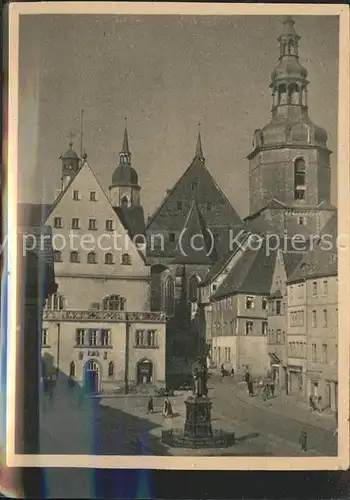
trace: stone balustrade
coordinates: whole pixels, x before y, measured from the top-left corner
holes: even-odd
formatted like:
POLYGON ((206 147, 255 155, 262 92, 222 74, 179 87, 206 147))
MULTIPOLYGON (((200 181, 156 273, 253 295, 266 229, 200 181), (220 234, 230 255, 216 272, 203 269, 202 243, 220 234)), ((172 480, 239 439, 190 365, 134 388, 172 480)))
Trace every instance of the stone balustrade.
POLYGON ((166 323, 166 315, 162 312, 129 312, 121 311, 99 310, 53 310, 45 309, 43 313, 43 321, 80 321, 113 322, 141 322, 162 323, 166 323))

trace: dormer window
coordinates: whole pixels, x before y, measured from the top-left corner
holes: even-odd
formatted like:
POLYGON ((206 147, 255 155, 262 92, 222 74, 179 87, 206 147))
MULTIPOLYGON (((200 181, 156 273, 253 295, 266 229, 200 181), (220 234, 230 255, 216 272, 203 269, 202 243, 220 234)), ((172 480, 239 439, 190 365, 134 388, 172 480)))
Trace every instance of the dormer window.
POLYGON ((182 201, 177 201, 177 209, 178 211, 182 211, 183 207, 183 205, 182 201))
POLYGON ((247 296, 246 299, 246 308, 247 310, 254 309, 255 306, 254 297, 250 296, 247 296))

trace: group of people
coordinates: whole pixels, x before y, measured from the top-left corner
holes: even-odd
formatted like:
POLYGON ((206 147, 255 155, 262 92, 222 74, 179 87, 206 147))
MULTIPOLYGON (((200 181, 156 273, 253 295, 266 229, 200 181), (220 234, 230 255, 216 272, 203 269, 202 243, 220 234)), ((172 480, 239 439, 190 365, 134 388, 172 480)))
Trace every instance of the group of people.
MULTIPOLYGON (((163 406, 162 413, 165 418, 168 417, 173 417, 174 415, 172 407, 172 405, 167 395, 164 400, 163 406)), ((154 413, 154 408, 153 397, 149 396, 147 409, 147 413, 154 413)))

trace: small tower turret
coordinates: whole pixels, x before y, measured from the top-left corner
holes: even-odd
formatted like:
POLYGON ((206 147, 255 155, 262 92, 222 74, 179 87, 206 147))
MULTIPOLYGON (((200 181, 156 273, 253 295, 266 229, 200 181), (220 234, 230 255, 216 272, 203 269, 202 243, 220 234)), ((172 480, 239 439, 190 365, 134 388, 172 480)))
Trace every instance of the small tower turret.
POLYGON ((69 148, 66 153, 60 156, 62 163, 61 190, 64 190, 73 178, 78 172, 80 167, 80 159, 77 154, 73 149, 73 143, 71 135, 69 144, 69 148))

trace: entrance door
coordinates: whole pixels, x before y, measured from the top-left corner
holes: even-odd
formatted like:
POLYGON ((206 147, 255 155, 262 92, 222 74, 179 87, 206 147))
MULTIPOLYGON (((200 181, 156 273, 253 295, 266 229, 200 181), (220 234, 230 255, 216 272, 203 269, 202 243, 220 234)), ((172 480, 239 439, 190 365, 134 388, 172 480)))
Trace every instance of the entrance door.
POLYGON ((148 384, 152 382, 153 369, 153 365, 151 361, 147 360, 143 360, 138 363, 137 368, 137 383, 140 384, 148 384))
POLYGON ((84 385, 87 392, 92 393, 97 393, 99 389, 99 366, 97 362, 93 360, 91 360, 87 362, 85 370, 85 381, 84 385))

